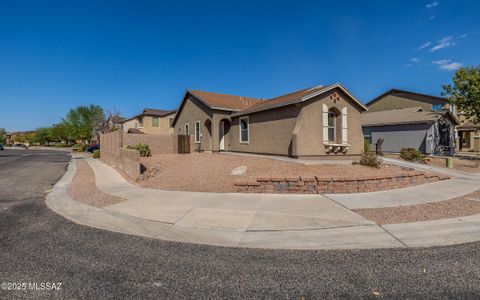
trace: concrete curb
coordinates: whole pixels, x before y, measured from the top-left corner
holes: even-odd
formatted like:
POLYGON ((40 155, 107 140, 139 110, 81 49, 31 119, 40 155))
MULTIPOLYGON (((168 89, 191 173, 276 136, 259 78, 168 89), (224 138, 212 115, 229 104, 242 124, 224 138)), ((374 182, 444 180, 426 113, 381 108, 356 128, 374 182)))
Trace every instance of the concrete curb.
POLYGON ((433 221, 386 225, 382 226, 367 224, 355 226, 339 227, 315 230, 255 231, 235 231, 206 229, 184 226, 177 226, 156 221, 148 220, 83 204, 72 199, 68 194, 67 190, 76 171, 75 159, 72 159, 65 174, 46 197, 46 202, 49 208, 55 212, 76 223, 101 229, 117 232, 171 241, 210 245, 215 246, 278 249, 313 250, 328 249, 357 249, 443 246, 480 240, 480 215, 460 218, 433 221))

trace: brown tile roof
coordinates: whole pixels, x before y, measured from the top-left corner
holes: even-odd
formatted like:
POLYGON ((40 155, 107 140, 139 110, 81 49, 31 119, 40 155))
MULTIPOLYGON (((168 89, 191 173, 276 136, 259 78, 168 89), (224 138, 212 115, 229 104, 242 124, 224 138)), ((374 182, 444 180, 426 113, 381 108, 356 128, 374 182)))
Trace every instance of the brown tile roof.
POLYGON ((241 96, 237 96, 217 93, 194 90, 189 90, 187 91, 208 106, 213 109, 231 110, 235 111, 244 109, 250 106, 262 101, 261 99, 254 98, 241 96))
MULTIPOLYGON (((332 85, 320 86, 322 85, 312 87, 305 89, 300 90, 263 101, 249 107, 239 112, 232 114, 232 117, 244 115, 256 112, 262 111, 293 104, 303 101, 303 98, 315 93, 320 93, 328 91, 333 88, 340 87, 348 93, 340 84, 330 84, 332 85)), ((367 110, 365 106, 352 96, 353 99, 365 110, 367 110)))
POLYGON ((165 110, 155 109, 145 108, 142 113, 144 115, 160 116, 161 117, 171 114, 175 113, 177 111, 175 110, 165 110))
POLYGON ((447 113, 454 119, 454 123, 458 123, 458 122, 449 111, 442 110, 440 111, 423 111, 421 107, 412 107, 408 108, 390 110, 374 112, 366 112, 361 114, 362 126, 371 126, 392 125, 401 124, 424 123, 433 123, 439 119, 439 118, 447 113))

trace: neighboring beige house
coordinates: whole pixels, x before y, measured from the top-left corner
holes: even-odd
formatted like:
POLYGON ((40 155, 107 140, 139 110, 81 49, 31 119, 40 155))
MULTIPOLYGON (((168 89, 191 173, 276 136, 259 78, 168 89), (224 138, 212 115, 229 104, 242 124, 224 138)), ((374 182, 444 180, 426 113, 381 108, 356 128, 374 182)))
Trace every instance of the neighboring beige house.
MULTIPOLYGON (((425 111, 435 111, 445 109, 449 109, 450 107, 446 98, 429 95, 407 91, 396 89, 391 89, 365 104, 368 108, 368 112, 372 112, 406 108, 415 107, 421 107, 425 111)), ((455 114, 455 110, 451 112, 455 114)))
POLYGON ((360 113, 367 110, 365 106, 338 83, 326 86, 316 86, 266 100, 198 91, 187 90, 175 117, 174 122, 175 134, 194 134, 197 151, 226 151, 280 155, 301 158, 342 158, 360 155, 363 149, 363 137, 361 127, 360 113))
POLYGON ((366 104, 369 113, 373 112, 397 109, 421 107, 425 111, 438 111, 444 109, 448 110, 455 115, 459 123, 455 129, 456 133, 456 151, 480 151, 480 125, 475 124, 466 118, 461 112, 457 112, 454 106, 449 105, 446 98, 412 92, 396 89, 391 89, 372 100, 366 104))
POLYGON ((455 151, 455 126, 460 123, 449 110, 425 111, 419 106, 417 107, 412 107, 370 112, 366 112, 362 114, 362 124, 365 141, 374 145, 381 139, 383 140, 382 151, 387 152, 400 152, 402 148, 413 148, 425 154, 453 155, 455 151))
POLYGON ((150 109, 146 108, 148 109, 144 109, 142 113, 133 117, 126 119, 121 122, 123 132, 128 133, 162 134, 168 134, 173 133, 172 123, 175 116, 175 110, 166 110, 150 109))

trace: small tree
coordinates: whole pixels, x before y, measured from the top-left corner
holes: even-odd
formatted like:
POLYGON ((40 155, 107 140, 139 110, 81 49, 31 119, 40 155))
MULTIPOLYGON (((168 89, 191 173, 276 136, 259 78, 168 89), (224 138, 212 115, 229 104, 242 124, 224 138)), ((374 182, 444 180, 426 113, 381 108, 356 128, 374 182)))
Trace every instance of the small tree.
POLYGON ((34 142, 42 144, 48 144, 52 141, 51 134, 51 128, 46 127, 36 128, 36 137, 34 142))
POLYGON ((68 132, 71 139, 76 140, 86 140, 90 142, 92 138, 97 137, 102 130, 105 118, 103 110, 100 106, 94 105, 88 106, 79 106, 74 109, 70 109, 66 116, 62 121, 68 128, 68 132))
POLYGON ((119 110, 115 108, 112 110, 108 110, 107 112, 107 116, 103 125, 103 133, 107 133, 112 132, 118 130, 120 123, 123 119, 119 110))
POLYGON ((67 145, 69 143, 67 142, 73 139, 70 135, 70 131, 68 123, 63 122, 54 125, 50 128, 49 132, 49 136, 51 140, 51 141, 60 142, 64 141, 67 145))
POLYGON ((5 129, 4 128, 0 128, 0 142, 1 144, 5 144, 6 142, 6 137, 7 133, 5 129))
POLYGON ((453 84, 442 85, 443 90, 442 95, 448 97, 450 103, 456 106, 458 110, 462 112, 475 123, 480 123, 480 65, 475 67, 463 67, 456 71, 453 79, 453 84))

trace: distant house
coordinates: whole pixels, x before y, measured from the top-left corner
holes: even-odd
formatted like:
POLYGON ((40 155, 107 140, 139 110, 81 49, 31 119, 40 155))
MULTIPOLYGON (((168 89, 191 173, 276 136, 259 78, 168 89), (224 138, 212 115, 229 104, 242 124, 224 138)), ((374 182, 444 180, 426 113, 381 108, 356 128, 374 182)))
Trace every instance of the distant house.
MULTIPOLYGON (((445 109, 450 109, 447 99, 440 97, 413 92, 397 89, 391 89, 366 103, 369 112, 373 112, 414 107, 421 107, 425 111, 435 111, 445 109)), ((456 113, 452 109, 452 113, 456 113)))
POLYGON ((366 107, 352 95, 340 83, 324 86, 316 86, 266 100, 255 98, 229 95, 193 90, 187 90, 180 105, 174 120, 175 134, 193 134, 197 150, 204 151, 226 151, 280 155, 302 158, 341 158, 360 155, 363 148, 363 141, 361 128, 360 113, 366 111, 366 107))
POLYGON ((432 111, 449 110, 456 118, 458 126, 455 127, 455 146, 457 151, 480 151, 480 126, 467 119, 461 112, 457 112, 456 107, 448 104, 448 99, 441 97, 413 92, 396 89, 392 89, 375 98, 366 104, 370 113, 374 112, 397 109, 421 107, 425 111, 432 111))
POLYGON ((379 139, 383 139, 382 151, 386 152, 400 152, 402 148, 414 148, 425 154, 432 154, 453 155, 455 150, 455 126, 459 124, 457 119, 449 110, 425 111, 422 107, 412 107, 371 112, 362 113, 362 125, 365 141, 371 144, 376 144, 379 139))
POLYGON ((480 125, 473 122, 461 114, 459 114, 460 124, 457 128, 459 140, 458 141, 458 151, 469 152, 475 151, 476 152, 480 152, 480 125))
POLYGON ((173 133, 172 123, 175 116, 175 110, 167 110, 149 109, 147 108, 142 111, 142 113, 130 118, 121 121, 121 125, 123 132, 127 133, 130 132, 150 134, 166 134, 173 133))

